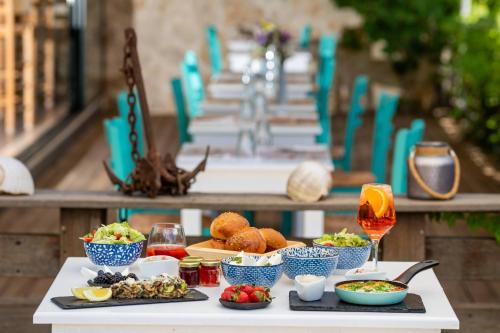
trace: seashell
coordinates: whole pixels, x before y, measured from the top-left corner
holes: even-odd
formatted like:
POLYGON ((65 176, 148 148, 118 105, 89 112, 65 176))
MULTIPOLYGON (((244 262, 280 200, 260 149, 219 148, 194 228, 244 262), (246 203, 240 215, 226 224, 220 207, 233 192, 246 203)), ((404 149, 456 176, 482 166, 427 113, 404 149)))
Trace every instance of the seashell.
POLYGON ((30 172, 26 166, 20 161, 14 158, 2 156, 0 159, 0 191, 1 193, 17 195, 24 194, 30 195, 34 193, 34 182, 30 172))
POLYGON ((331 175, 328 169, 320 163, 312 161, 305 161, 300 164, 289 176, 287 184, 287 193, 290 198, 295 201, 308 202, 314 202, 320 200, 322 197, 327 196, 331 187, 332 183, 331 175))

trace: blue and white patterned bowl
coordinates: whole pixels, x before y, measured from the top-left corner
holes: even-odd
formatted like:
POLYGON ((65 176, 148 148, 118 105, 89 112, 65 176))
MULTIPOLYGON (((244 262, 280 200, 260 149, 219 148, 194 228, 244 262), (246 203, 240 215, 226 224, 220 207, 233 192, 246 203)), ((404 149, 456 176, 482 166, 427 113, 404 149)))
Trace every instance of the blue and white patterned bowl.
POLYGON ((336 270, 348 270, 361 267, 366 263, 370 255, 371 249, 372 247, 370 241, 366 246, 356 247, 347 247, 327 246, 319 244, 313 241, 313 246, 319 248, 328 249, 332 249, 336 250, 339 254, 339 258, 336 270))
POLYGON ((284 272, 287 277, 293 280, 298 275, 310 274, 312 275, 323 276, 327 278, 336 267, 339 257, 337 251, 331 248, 327 249, 312 247, 299 247, 297 248, 287 248, 280 251, 283 259, 284 267, 284 272))
POLYGON ((135 262, 141 255, 143 247, 143 241, 127 244, 104 244, 84 242, 84 248, 87 255, 91 262, 99 266, 105 265, 108 266, 128 266, 135 262))
MULTIPOLYGON (((224 277, 231 285, 240 284, 252 284, 272 288, 281 277, 283 273, 283 262, 277 265, 267 266, 247 266, 231 265, 232 256, 227 258, 222 259, 221 264, 224 277)), ((255 255, 253 259, 257 260, 261 257, 255 255)))

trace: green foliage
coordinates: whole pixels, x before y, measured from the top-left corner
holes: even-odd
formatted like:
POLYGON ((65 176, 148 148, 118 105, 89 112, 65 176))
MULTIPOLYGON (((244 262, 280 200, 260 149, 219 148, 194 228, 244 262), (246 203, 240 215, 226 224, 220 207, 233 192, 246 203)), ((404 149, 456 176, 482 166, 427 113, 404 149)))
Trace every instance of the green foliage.
POLYGON ((447 92, 450 103, 453 107, 451 114, 463 124, 469 138, 500 156, 500 74, 500 9, 500 0, 473 0, 472 14, 464 19, 459 16, 459 0, 373 0, 369 1, 349 0, 331 0, 340 6, 350 6, 362 14, 364 21, 363 28, 349 30, 344 33, 342 44, 353 49, 358 49, 380 39, 385 41, 385 51, 388 55, 396 72, 402 74, 417 68, 420 62, 424 59, 438 69, 444 59, 453 78, 447 92), (444 58, 444 54, 452 55, 444 58))
MULTIPOLYGON (((419 0, 373 0, 369 1, 349 0, 333 0, 337 5, 352 7, 362 15, 364 20, 363 30, 369 41, 385 40, 385 51, 388 55, 397 73, 403 73, 417 68, 420 61, 424 58, 431 63, 438 64, 442 50, 452 42, 452 37, 458 22, 459 0, 441 0, 437 1, 419 0)), ((358 31, 348 31, 345 45, 355 46, 361 44, 364 38, 358 31)))
POLYGON ((465 19, 461 27, 457 32, 457 41, 454 47, 450 65, 456 78, 451 91, 454 109, 452 115, 458 119, 462 119, 467 129, 468 137, 485 147, 489 148, 495 153, 500 154, 500 14, 498 2, 492 1, 479 1, 474 2, 476 9, 470 17, 465 19))
POLYGON ((474 231, 477 231, 481 229, 484 229, 496 239, 497 243, 500 243, 500 215, 496 214, 482 213, 467 213, 445 212, 440 213, 434 213, 430 215, 431 219, 436 222, 443 222, 447 223, 450 227, 454 226, 458 220, 464 220, 470 229, 474 231))

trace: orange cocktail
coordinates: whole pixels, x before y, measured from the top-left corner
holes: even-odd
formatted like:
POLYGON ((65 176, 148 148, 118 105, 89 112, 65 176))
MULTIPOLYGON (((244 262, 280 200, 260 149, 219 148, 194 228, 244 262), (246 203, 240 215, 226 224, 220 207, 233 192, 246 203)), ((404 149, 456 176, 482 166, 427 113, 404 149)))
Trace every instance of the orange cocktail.
POLYGON ((365 184, 362 188, 359 205, 357 221, 358 223, 368 235, 372 241, 374 266, 376 271, 378 262, 378 248, 379 242, 386 232, 390 230, 396 223, 396 216, 394 206, 394 201, 391 186, 386 184, 365 184))

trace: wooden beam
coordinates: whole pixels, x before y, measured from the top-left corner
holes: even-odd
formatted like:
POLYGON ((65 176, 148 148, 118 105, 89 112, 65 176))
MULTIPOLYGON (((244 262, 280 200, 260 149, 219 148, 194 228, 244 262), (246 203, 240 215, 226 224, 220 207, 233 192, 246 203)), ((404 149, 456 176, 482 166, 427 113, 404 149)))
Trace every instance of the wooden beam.
POLYGON ((43 67, 44 75, 43 89, 44 93, 44 107, 46 111, 52 111, 54 104, 55 75, 55 54, 54 31, 54 13, 53 6, 55 5, 49 2, 43 6, 44 12, 44 20, 45 38, 43 43, 44 57, 44 63, 43 67))
MULTIPOLYGON (((84 208, 112 209, 125 207, 134 208, 182 208, 242 210, 269 211, 288 211, 311 210, 334 211, 356 210, 359 203, 359 194, 334 194, 319 202, 309 203, 294 202, 285 195, 269 194, 223 194, 191 193, 185 196, 162 196, 152 199, 142 196, 127 196, 115 191, 62 191, 45 189, 47 190, 37 190, 33 196, 0 196, 0 207, 84 208)), ((454 199, 445 201, 433 200, 414 200, 403 197, 395 197, 395 207, 398 215, 407 212, 423 213, 436 212, 500 212, 500 194, 464 194, 457 195, 454 199)))
POLYGON ((5 11, 4 22, 6 30, 5 37, 5 43, 4 47, 5 53, 5 97, 6 101, 5 104, 4 125, 5 131, 8 136, 14 135, 16 130, 16 115, 15 82, 15 31, 14 8, 14 0, 4 0, 4 7, 5 11))
POLYGON ((35 86, 36 60, 36 56, 35 31, 33 22, 36 18, 36 9, 31 8, 29 16, 25 23, 22 36, 23 44, 23 126, 24 130, 31 130, 34 128, 35 120, 35 86))
POLYGON ((78 238, 103 224, 106 224, 106 209, 72 209, 62 208, 60 214, 60 250, 60 263, 63 264, 67 257, 74 256, 85 256, 83 245, 78 239, 78 238))

